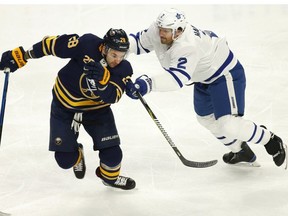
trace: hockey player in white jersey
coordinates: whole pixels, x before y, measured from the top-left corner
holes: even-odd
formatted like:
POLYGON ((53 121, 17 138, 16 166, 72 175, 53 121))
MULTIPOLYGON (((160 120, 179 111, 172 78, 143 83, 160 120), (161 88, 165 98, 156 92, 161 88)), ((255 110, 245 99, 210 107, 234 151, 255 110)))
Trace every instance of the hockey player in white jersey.
POLYGON ((172 91, 183 87, 188 83, 194 82, 194 107, 199 123, 209 130, 218 140, 230 149, 230 152, 223 155, 224 162, 230 164, 236 164, 244 162, 252 165, 256 163, 256 156, 246 142, 264 145, 265 149, 273 158, 274 163, 278 166, 282 165, 286 159, 286 145, 284 145, 280 137, 271 132, 264 126, 260 126, 252 121, 244 119, 245 88, 246 84, 245 73, 243 67, 228 46, 225 38, 219 37, 214 33, 210 31, 203 31, 193 26, 187 22, 184 13, 176 9, 171 8, 160 13, 155 22, 152 23, 148 29, 129 35, 130 44, 130 48, 129 52, 138 55, 155 51, 163 70, 153 77, 143 75, 137 78, 134 83, 130 82, 125 94, 134 99, 138 99, 136 92, 139 92, 142 96, 152 91, 172 91))

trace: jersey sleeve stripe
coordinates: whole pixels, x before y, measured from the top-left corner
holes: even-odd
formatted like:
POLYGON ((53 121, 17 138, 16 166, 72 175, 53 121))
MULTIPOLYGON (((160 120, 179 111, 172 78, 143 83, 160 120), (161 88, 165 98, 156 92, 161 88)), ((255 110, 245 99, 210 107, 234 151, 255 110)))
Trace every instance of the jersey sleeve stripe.
POLYGON ((233 51, 230 51, 228 56, 224 63, 220 66, 220 67, 212 76, 205 80, 204 81, 204 82, 208 82, 212 80, 214 78, 218 77, 223 71, 232 61, 234 56, 232 52, 233 51))

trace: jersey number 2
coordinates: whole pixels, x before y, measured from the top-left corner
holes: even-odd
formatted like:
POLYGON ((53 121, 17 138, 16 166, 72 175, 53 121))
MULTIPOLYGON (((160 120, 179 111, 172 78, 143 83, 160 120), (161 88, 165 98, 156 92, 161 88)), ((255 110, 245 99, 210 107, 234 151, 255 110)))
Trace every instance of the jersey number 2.
POLYGON ((187 59, 183 57, 179 58, 178 61, 180 63, 177 64, 177 68, 186 69, 185 63, 186 64, 187 63, 187 59))

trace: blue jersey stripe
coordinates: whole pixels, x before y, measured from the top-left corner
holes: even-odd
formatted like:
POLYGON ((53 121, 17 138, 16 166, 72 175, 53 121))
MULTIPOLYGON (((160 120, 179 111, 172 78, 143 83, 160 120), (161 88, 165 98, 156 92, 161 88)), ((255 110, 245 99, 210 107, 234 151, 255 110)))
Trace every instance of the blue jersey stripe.
POLYGON ((183 87, 183 83, 181 81, 175 73, 176 72, 178 72, 187 77, 188 81, 189 80, 191 79, 190 75, 186 72, 180 69, 176 68, 169 67, 171 68, 168 69, 164 68, 164 70, 165 70, 170 74, 172 75, 175 80, 176 80, 178 84, 181 88, 183 87))
POLYGON ((225 61, 215 73, 209 78, 203 81, 207 82, 211 81, 214 78, 220 75, 226 67, 230 64, 233 59, 234 55, 233 55, 232 51, 230 51, 228 56, 226 60, 225 61))
POLYGON ((141 54, 140 47, 140 45, 142 49, 147 53, 148 53, 151 51, 143 47, 141 43, 140 42, 140 33, 139 31, 136 35, 132 34, 129 34, 129 36, 133 37, 135 39, 137 46, 137 53, 135 54, 139 55, 141 54))
POLYGON ((187 77, 188 80, 192 79, 191 78, 191 77, 187 72, 182 70, 178 68, 174 68, 170 67, 169 69, 171 72, 175 72, 173 71, 178 72, 187 77))

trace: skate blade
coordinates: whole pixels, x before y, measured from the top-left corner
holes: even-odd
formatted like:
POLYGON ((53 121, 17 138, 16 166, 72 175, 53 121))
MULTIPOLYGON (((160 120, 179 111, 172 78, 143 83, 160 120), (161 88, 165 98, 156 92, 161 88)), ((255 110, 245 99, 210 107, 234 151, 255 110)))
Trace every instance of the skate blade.
POLYGON ((285 160, 283 164, 284 164, 284 169, 287 170, 287 164, 288 166, 287 157, 287 145, 283 143, 285 154, 285 160))
POLYGON ((256 161, 252 162, 242 162, 235 164, 228 164, 230 165, 240 167, 261 167, 260 163, 259 163, 256 161))

